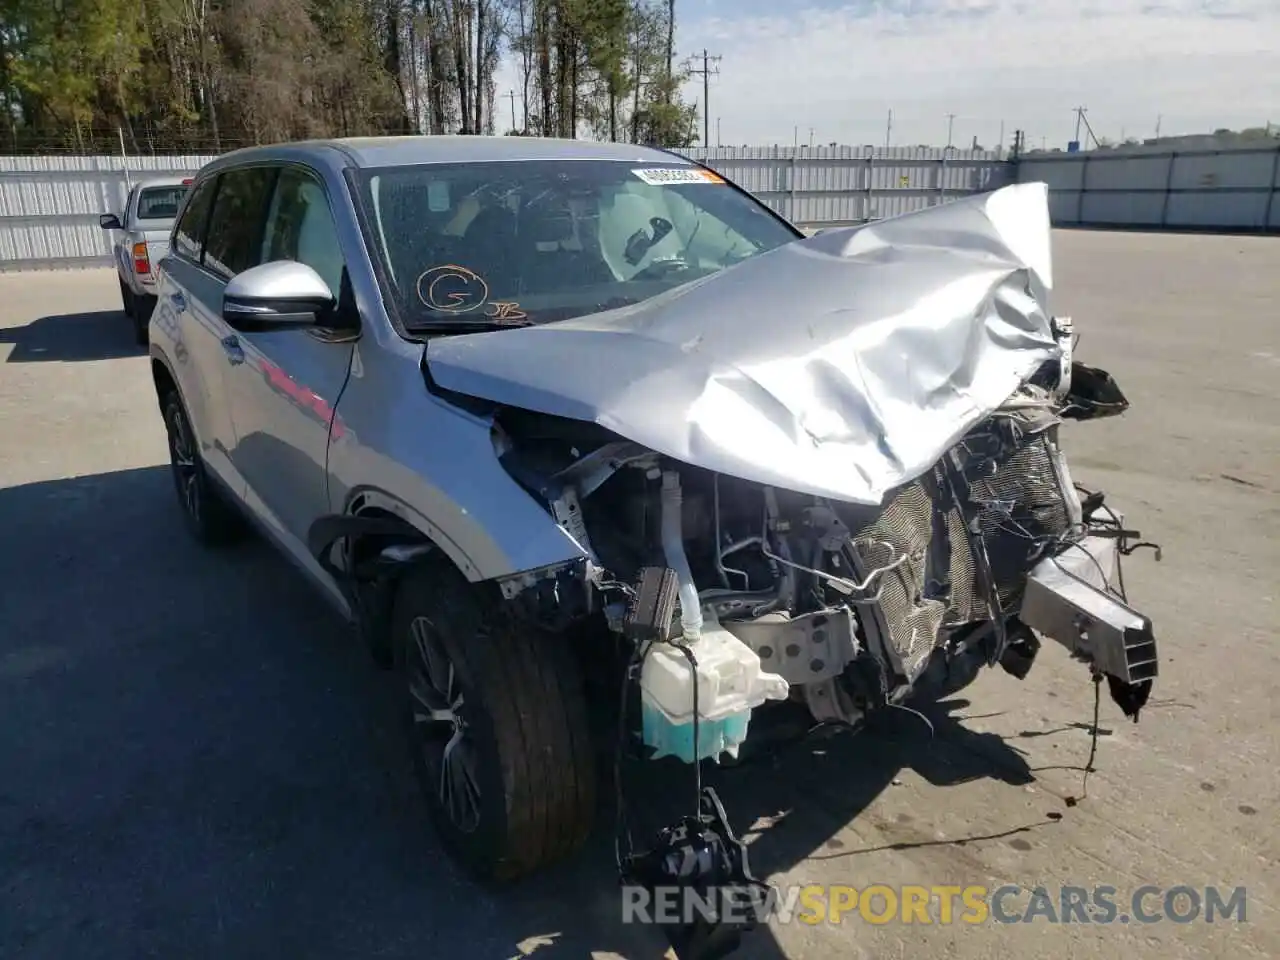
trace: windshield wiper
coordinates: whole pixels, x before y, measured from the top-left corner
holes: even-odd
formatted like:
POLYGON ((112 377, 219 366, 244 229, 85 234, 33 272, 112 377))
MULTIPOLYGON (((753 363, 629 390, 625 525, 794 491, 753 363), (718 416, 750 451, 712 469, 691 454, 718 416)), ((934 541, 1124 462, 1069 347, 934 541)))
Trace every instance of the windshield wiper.
POLYGON ((405 325, 405 330, 410 333, 464 333, 497 331, 532 326, 535 322, 527 318, 515 319, 472 318, 442 318, 422 319, 405 325))

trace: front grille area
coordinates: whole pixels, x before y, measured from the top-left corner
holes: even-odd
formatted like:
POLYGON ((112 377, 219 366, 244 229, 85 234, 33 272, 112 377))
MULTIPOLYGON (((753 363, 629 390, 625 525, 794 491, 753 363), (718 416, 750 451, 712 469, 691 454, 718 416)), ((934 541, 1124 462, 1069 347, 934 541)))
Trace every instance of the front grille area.
MULTIPOLYGON (((941 469, 901 489, 874 520, 854 529, 853 541, 865 571, 884 566, 905 552, 908 560, 879 579, 878 601, 891 643, 907 679, 914 679, 938 642, 940 629, 989 617, 986 603, 975 588, 975 565, 961 511, 946 502, 939 488, 941 469)), ((1053 463, 1049 436, 1032 434, 987 477, 971 483, 970 499, 978 508, 979 523, 1003 609, 1020 601, 1026 573, 1044 551, 1046 543, 1068 531, 1069 515, 1053 463)))
POLYGON ((1049 437, 1043 433, 1032 436, 1012 457, 1001 464, 994 475, 972 484, 970 499, 980 506, 979 521, 1002 607, 1009 608, 1020 601, 1027 571, 1044 555, 1048 543, 1066 534, 1070 527, 1070 517, 1054 465, 1049 437))
POLYGON ((930 598, 925 594, 929 555, 934 544, 933 525, 934 502, 921 482, 902 488, 875 520, 855 533, 854 545, 867 570, 886 565, 905 552, 909 556, 905 562, 879 579, 878 599, 883 618, 888 628, 889 639, 907 676, 912 678, 933 648, 947 608, 945 598, 930 598))

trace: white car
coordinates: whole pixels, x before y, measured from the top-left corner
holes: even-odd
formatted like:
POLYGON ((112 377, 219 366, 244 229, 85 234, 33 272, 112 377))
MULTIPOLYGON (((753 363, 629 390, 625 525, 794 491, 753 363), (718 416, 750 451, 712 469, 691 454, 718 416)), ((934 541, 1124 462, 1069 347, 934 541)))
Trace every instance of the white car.
POLYGON ((173 223, 193 178, 170 177, 150 179, 136 183, 129 192, 122 217, 112 213, 101 214, 99 223, 104 230, 118 231, 112 252, 119 282, 124 313, 132 322, 137 342, 145 346, 148 340, 147 326, 156 302, 156 267, 168 251, 173 223))

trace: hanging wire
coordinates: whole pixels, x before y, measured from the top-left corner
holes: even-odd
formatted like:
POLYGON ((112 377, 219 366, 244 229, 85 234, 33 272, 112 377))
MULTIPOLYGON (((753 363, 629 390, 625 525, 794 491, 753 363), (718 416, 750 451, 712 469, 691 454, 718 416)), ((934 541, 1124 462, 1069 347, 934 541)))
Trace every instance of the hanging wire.
POLYGON ((1093 721, 1091 731, 1091 742, 1089 756, 1083 771, 1081 795, 1078 799, 1069 796, 1066 801, 1070 808, 1088 797, 1088 783, 1089 775, 1096 770, 1095 763, 1099 738, 1100 708, 1100 690, 1103 674, 1094 668, 1092 675, 1094 686, 1094 700, 1093 721))

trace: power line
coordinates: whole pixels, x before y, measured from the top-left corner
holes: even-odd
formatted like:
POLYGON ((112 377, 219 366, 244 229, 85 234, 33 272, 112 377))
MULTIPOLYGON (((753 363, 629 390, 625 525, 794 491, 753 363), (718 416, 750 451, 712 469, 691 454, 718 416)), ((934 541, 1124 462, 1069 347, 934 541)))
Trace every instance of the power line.
POLYGON ((690 64, 700 58, 702 62, 701 68, 689 67, 690 74, 695 76, 702 75, 704 88, 703 105, 704 131, 703 146, 709 148, 710 144, 709 133, 709 120, 710 116, 709 101, 709 80, 712 75, 719 75, 718 63, 723 59, 718 55, 712 55, 704 48, 700 55, 695 55, 689 59, 690 64))

